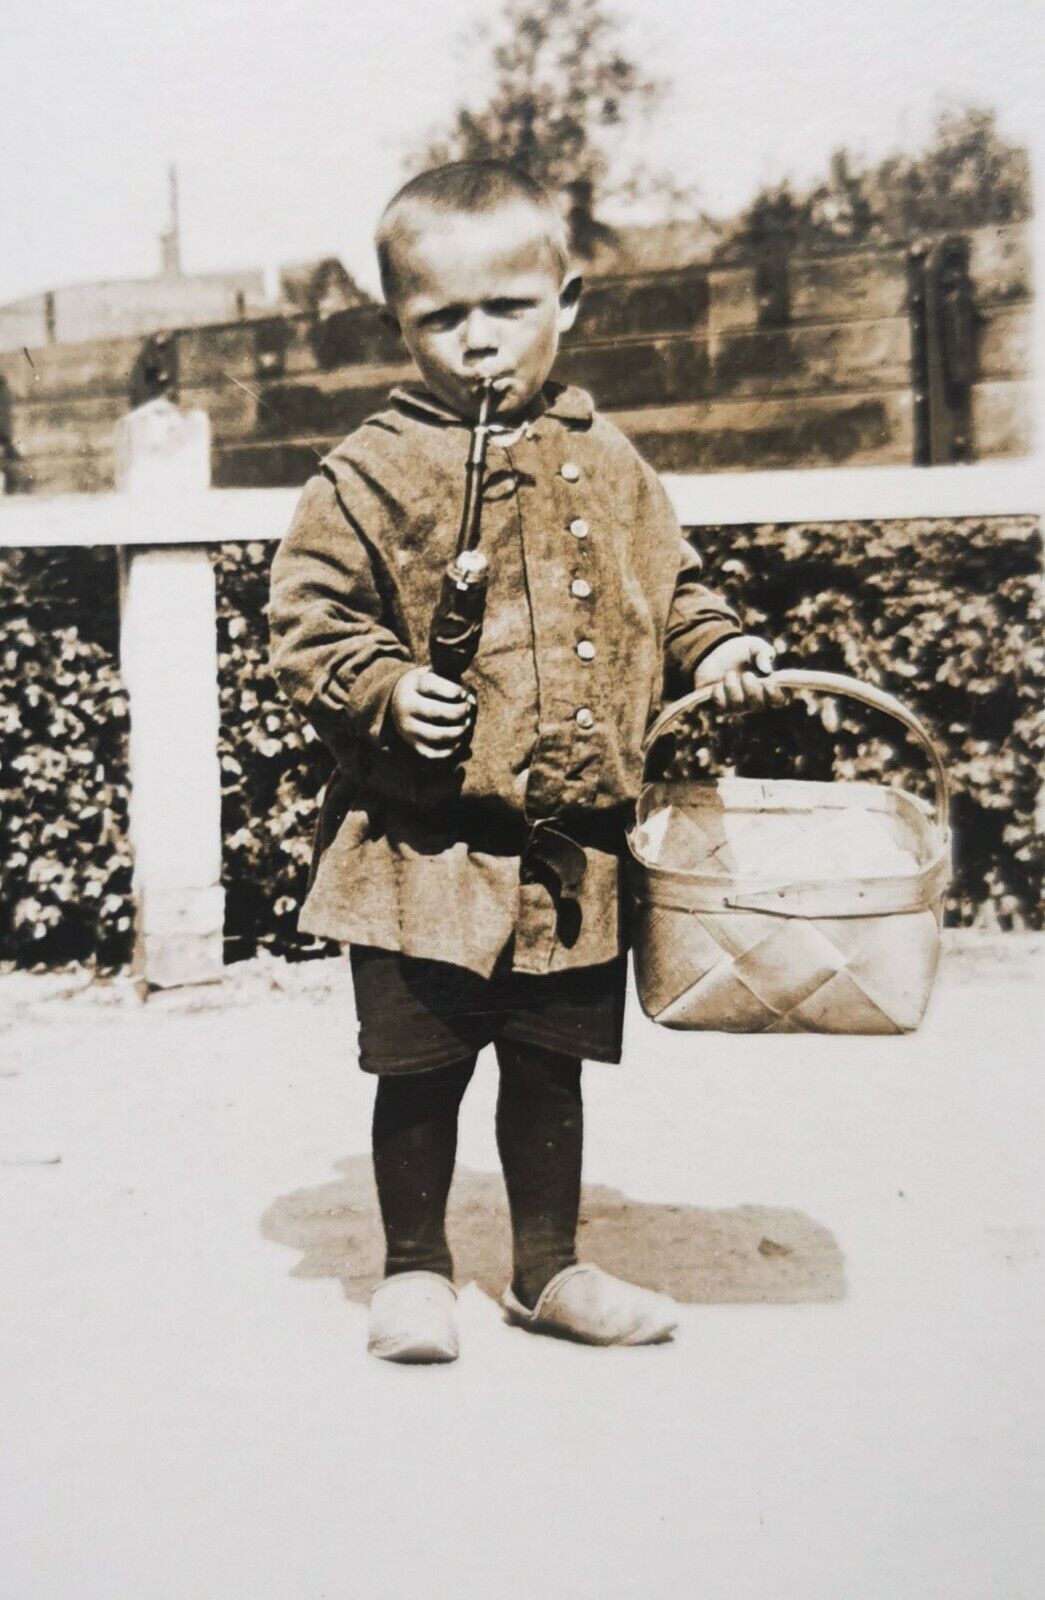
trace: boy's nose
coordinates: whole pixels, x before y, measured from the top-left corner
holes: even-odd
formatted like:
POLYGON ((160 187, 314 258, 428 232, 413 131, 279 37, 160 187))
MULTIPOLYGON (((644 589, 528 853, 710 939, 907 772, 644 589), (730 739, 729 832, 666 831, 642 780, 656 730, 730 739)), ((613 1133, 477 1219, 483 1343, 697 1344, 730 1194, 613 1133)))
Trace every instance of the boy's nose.
POLYGON ((464 337, 466 352, 470 354, 488 353, 496 348, 496 340, 492 323, 482 309, 477 307, 472 309, 467 318, 464 329, 464 337))

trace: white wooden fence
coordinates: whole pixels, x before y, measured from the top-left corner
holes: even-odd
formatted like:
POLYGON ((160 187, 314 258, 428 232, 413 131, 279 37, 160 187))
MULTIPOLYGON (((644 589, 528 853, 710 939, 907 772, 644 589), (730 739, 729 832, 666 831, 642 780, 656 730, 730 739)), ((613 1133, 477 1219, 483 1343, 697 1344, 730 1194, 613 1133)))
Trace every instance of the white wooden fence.
MULTIPOLYGON (((222 970, 223 893, 220 881, 221 856, 215 579, 207 545, 278 539, 289 524, 298 491, 209 489, 209 425, 203 412, 181 413, 161 399, 127 416, 120 425, 116 494, 0 498, 0 547, 116 546, 120 552, 121 662, 130 704, 131 835, 137 915, 135 965, 149 985, 159 987, 215 980, 222 970)), ((1045 476, 1040 458, 1025 461, 923 469, 905 467, 718 474, 664 479, 683 526, 1039 514, 1045 502, 1045 476)))

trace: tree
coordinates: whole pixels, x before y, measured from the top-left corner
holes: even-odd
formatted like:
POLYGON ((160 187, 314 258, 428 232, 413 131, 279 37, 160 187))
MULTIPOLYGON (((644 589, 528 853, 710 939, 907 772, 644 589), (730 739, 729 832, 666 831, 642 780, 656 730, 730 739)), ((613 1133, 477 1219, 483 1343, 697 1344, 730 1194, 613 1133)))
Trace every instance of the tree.
POLYGON ((811 252, 916 238, 920 235, 1025 220, 1031 211, 1029 162, 1026 151, 1009 143, 999 132, 994 111, 968 107, 942 113, 927 148, 913 154, 895 153, 874 166, 862 165, 843 149, 834 154, 827 177, 798 195, 788 182, 762 189, 729 232, 720 252, 725 258, 791 248, 811 252))
POLYGON ((933 141, 925 151, 913 158, 900 155, 886 159, 870 174, 869 199, 885 230, 894 236, 1027 220, 1032 209, 1028 152, 1008 142, 998 130, 995 111, 979 108, 946 111, 939 117, 933 141))
POLYGON ((600 243, 613 241, 613 231, 597 214, 610 196, 660 195, 678 198, 678 192, 666 177, 623 162, 615 144, 637 117, 650 113, 665 87, 647 76, 620 48, 617 21, 600 0, 508 0, 499 21, 487 35, 491 48, 492 86, 485 106, 459 108, 447 133, 434 139, 412 165, 415 170, 453 160, 499 158, 517 164, 561 198, 574 251, 589 258, 600 243))

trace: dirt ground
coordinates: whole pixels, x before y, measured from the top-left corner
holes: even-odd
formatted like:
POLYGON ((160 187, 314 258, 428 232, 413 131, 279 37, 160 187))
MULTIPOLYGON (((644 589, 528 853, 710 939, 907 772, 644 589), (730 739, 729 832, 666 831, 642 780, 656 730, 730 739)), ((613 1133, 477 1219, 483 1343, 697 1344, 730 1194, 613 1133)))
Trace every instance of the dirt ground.
POLYGON ((1036 940, 954 939, 924 1029, 907 1039, 745 1038, 667 1033, 630 1010, 625 1066, 587 1068, 583 1254, 677 1296, 684 1306, 675 1343, 649 1350, 592 1351, 506 1327, 495 1302, 507 1273, 507 1223, 492 1131, 496 1067, 484 1062, 465 1103, 450 1226, 461 1280, 462 1360, 441 1370, 389 1368, 365 1356, 365 1301, 380 1266, 380 1239, 367 1154, 370 1084, 355 1068, 353 1013, 343 964, 250 963, 218 988, 139 999, 130 983, 91 984, 76 975, 0 977, 0 1412, 0 1597, 4 1600, 444 1600, 612 1600, 700 1593, 721 1600, 1036 1600, 1045 1592, 1045 1416, 1040 1329, 1045 1308, 1041 963, 1036 940))

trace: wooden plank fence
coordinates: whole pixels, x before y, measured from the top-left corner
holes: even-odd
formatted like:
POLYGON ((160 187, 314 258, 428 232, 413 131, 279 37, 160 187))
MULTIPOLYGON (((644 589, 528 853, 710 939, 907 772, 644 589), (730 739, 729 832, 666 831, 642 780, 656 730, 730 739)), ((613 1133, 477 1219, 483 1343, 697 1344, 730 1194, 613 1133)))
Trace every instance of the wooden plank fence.
MULTIPOLYGON (((902 247, 777 262, 768 274, 756 261, 593 281, 574 332, 564 343, 557 373, 590 389, 659 470, 677 472, 861 466, 1020 456, 1031 449, 1030 343, 1033 294, 1026 228, 979 229, 959 239, 966 281, 949 296, 935 293, 932 262, 944 241, 928 242, 929 306, 913 304, 912 251, 902 247), (952 344, 961 337, 962 294, 967 295, 967 371, 957 375, 952 344)), ((163 391, 211 417, 213 483, 221 488, 299 485, 321 452, 384 403, 389 386, 412 376, 399 336, 375 306, 361 306, 327 317, 274 318, 172 331, 160 341, 113 340, 0 355, 0 434, 9 436, 9 486, 29 492, 94 492, 114 484, 113 428, 128 404, 163 391)))

